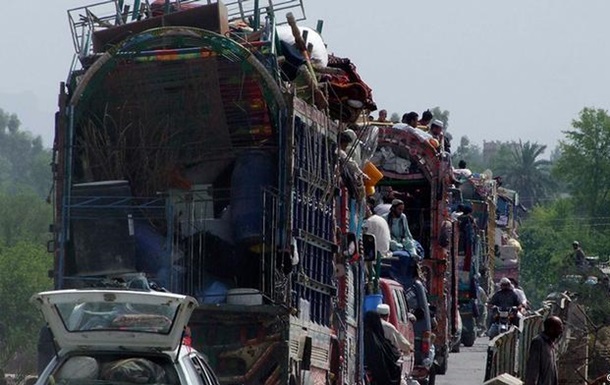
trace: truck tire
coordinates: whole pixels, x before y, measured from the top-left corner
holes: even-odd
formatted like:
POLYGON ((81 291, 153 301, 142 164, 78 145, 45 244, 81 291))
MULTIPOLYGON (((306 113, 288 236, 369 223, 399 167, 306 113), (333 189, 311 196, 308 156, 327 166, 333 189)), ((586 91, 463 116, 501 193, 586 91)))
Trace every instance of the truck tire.
POLYGON ((428 377, 424 380, 420 380, 420 385, 435 385, 436 372, 436 368, 433 364, 429 372, 428 377))
POLYGON ((460 351, 461 340, 459 341, 457 341, 451 348, 451 353, 459 353, 460 351))
POLYGON ((434 364, 435 368, 433 369, 435 373, 436 374, 445 375, 447 371, 448 367, 449 349, 445 346, 442 353, 441 351, 441 355, 438 360, 437 358, 437 363, 434 364))
POLYGON ((461 341, 464 345, 466 347, 471 347, 473 346, 476 339, 476 333, 473 331, 467 331, 463 332, 461 341))

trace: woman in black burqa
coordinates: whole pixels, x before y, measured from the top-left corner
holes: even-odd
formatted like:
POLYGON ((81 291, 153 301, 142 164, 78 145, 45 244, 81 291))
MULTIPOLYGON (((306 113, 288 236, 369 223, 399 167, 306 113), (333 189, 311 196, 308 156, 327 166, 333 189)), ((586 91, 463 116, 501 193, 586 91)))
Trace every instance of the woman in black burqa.
POLYGON ((370 311, 364 315, 364 343, 365 365, 372 378, 372 385, 399 385, 401 382, 401 368, 397 362, 400 357, 399 351, 394 347, 390 341, 385 338, 380 317, 376 312, 370 311))

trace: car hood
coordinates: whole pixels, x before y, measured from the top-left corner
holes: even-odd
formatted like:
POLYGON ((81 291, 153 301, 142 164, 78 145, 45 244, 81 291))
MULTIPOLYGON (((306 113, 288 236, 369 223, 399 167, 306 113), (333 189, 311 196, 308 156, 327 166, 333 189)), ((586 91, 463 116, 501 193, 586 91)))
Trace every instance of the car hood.
POLYGON ((39 307, 60 348, 70 350, 78 349, 158 351, 174 351, 181 342, 184 329, 197 302, 194 298, 182 295, 160 292, 109 290, 59 290, 39 293, 32 297, 31 301, 39 307))

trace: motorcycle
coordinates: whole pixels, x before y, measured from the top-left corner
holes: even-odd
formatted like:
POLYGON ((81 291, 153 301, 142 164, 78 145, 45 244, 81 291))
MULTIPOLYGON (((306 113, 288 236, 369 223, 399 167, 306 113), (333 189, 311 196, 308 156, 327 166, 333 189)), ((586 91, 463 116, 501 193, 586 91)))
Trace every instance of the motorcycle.
POLYGON ((514 306, 507 308, 503 308, 496 306, 492 306, 492 323, 488 332, 489 337, 492 339, 498 335, 505 332, 509 330, 511 325, 517 325, 518 321, 518 314, 519 312, 518 307, 514 306))

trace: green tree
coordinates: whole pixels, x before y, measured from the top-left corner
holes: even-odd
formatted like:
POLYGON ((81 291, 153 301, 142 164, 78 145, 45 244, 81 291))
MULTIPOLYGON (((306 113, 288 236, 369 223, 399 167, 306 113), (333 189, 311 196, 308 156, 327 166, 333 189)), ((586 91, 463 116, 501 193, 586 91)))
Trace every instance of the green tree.
POLYGON ((519 192, 521 202, 525 207, 530 208, 544 200, 551 192, 554 185, 550 175, 550 169, 551 161, 540 158, 546 150, 546 146, 535 143, 518 141, 520 142, 511 144, 510 149, 511 161, 506 160, 497 165, 497 170, 503 177, 503 181, 508 188, 513 189, 519 192))
POLYGON ((482 153, 480 146, 473 144, 467 136, 461 136, 459 145, 455 150, 452 155, 452 163, 456 168, 459 161, 463 160, 467 163, 467 167, 472 170, 483 171, 484 167, 482 153))
POLYGON ((16 192, 30 189, 43 198, 48 195, 52 182, 52 178, 50 165, 52 157, 49 150, 43 148, 40 136, 33 137, 30 133, 20 130, 21 122, 15 114, 9 114, 0 109, 0 190, 16 192))
MULTIPOLYGON (((0 356, 6 360, 13 357, 15 352, 19 352, 21 356, 26 356, 25 367, 18 368, 22 373, 35 372, 36 345, 39 329, 43 324, 41 316, 35 307, 29 303, 29 298, 35 293, 46 290, 52 289, 52 280, 48 278, 48 270, 52 268, 52 259, 43 245, 28 242, 21 242, 0 251, 0 305, 0 327, 3 337, 0 343, 3 349, 0 356)), ((4 368, 7 362, 0 362, 0 367, 4 368)))
POLYGON ((570 261, 568 257, 571 253, 571 244, 573 240, 578 239, 584 244, 594 247, 591 235, 583 225, 582 220, 574 215, 574 206, 569 199, 560 199, 542 206, 537 206, 532 209, 520 228, 520 241, 524 250, 521 260, 521 280, 530 301, 540 304, 547 294, 554 290, 561 276, 568 273, 570 261))
POLYGON ((52 206, 30 191, 26 190, 16 194, 0 193, 0 245, 11 247, 21 241, 25 241, 44 245, 49 237, 48 229, 49 225, 52 221, 52 206))
POLYGON ((565 137, 559 144, 560 157, 557 161, 554 171, 555 176, 566 182, 569 191, 578 203, 579 207, 595 221, 594 217, 607 217, 610 213, 608 205, 610 198, 608 194, 610 190, 610 117, 607 111, 602 109, 585 108, 580 112, 579 119, 572 121, 573 130, 564 131, 565 137))

